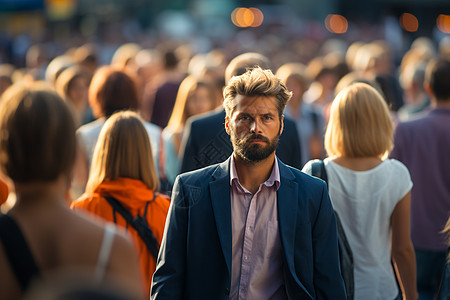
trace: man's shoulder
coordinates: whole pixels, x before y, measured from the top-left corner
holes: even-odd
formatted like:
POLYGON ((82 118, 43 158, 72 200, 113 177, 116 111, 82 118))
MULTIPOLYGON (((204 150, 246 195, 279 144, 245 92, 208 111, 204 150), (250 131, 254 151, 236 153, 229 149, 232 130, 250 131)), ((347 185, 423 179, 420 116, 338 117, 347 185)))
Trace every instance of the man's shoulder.
POLYGON ((323 182, 322 180, 307 174, 304 172, 294 167, 285 164, 279 161, 280 174, 285 180, 289 180, 294 181, 298 184, 304 185, 310 187, 317 187, 322 186, 323 182))
POLYGON ((194 181, 192 180, 201 181, 205 183, 208 183, 204 180, 212 178, 215 174, 215 176, 223 176, 227 175, 226 165, 228 162, 228 160, 223 162, 214 164, 198 169, 182 173, 176 177, 181 181, 184 182, 190 181, 190 182, 194 181))
POLYGON ((221 126, 224 123, 225 119, 225 112, 222 108, 221 110, 217 110, 209 112, 189 118, 187 122, 193 127, 204 126, 205 124, 210 125, 217 124, 221 126))

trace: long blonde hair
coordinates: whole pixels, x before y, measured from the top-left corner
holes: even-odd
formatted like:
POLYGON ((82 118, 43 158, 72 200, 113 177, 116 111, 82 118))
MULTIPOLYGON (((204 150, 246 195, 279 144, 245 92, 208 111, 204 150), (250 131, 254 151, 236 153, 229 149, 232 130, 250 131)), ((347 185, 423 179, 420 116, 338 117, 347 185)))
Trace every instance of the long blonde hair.
POLYGON ((190 97, 192 97, 196 90, 200 87, 205 87, 209 92, 211 108, 214 108, 214 102, 215 100, 212 88, 210 84, 204 81, 198 80, 194 76, 190 75, 185 78, 181 83, 177 93, 176 101, 167 126, 175 131, 179 130, 183 128, 185 124, 187 119, 192 116, 187 108, 190 97))
POLYGON ((149 139, 148 134, 141 119, 135 112, 129 111, 123 111, 114 114, 106 121, 101 131, 94 151, 89 178, 87 183, 86 192, 94 192, 97 187, 106 180, 114 180, 123 177, 141 180, 150 189, 155 191, 159 189, 159 182, 152 156, 152 152, 149 139))

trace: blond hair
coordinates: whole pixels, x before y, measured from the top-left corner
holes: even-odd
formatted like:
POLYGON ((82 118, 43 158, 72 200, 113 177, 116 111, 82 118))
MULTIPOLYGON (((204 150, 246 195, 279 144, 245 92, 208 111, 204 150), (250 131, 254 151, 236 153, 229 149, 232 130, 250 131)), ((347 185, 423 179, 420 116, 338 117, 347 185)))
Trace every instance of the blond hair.
POLYGON ((224 97, 223 105, 227 116, 231 116, 236 106, 235 99, 237 95, 252 97, 260 96, 271 97, 275 97, 277 101, 277 109, 280 119, 283 113, 285 107, 292 94, 286 87, 284 83, 269 70, 264 70, 260 67, 256 67, 239 76, 235 76, 231 78, 223 93, 224 97))
POLYGON ((306 66, 300 63, 286 63, 278 68, 275 75, 286 85, 289 78, 290 79, 291 78, 295 80, 301 87, 304 91, 306 91, 309 85, 310 81, 310 79, 306 73, 306 66))
POLYGON ((94 192, 99 185, 107 180, 114 180, 123 177, 141 180, 150 189, 155 191, 159 189, 159 182, 153 160, 149 137, 142 120, 135 112, 129 111, 123 111, 114 114, 106 121, 101 131, 94 151, 89 178, 87 183, 86 192, 94 192))
POLYGON ((187 108, 188 102, 195 92, 199 87, 204 87, 208 89, 211 102, 211 108, 215 107, 214 100, 215 102, 213 91, 211 86, 207 83, 203 81, 197 80, 194 76, 190 75, 185 78, 181 83, 178 90, 174 107, 169 120, 167 126, 174 130, 178 130, 182 129, 185 124, 187 119, 192 116, 187 108))
POLYGON ((386 157, 393 146, 393 127, 388 107, 385 101, 377 90, 369 85, 364 83, 354 83, 341 91, 336 97, 331 107, 330 118, 325 135, 325 148, 329 157, 340 156, 356 158, 357 157, 386 157))

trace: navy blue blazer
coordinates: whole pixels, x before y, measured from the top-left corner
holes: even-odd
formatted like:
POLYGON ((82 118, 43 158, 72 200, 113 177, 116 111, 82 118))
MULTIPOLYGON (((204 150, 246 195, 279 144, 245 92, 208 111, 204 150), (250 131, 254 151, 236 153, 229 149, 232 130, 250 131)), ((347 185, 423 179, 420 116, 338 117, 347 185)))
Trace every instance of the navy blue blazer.
MULTIPOLYGON (((183 155, 181 162, 180 174, 186 172, 202 168, 214 164, 222 162, 230 156, 233 150, 229 135, 226 132, 224 124, 225 120, 225 109, 222 110, 188 119, 186 125, 181 148, 183 155)), ((295 122, 285 116, 284 121, 284 128, 279 140, 276 152, 277 156, 286 164, 299 169, 302 169, 301 156, 301 148, 297 129, 295 122)))
MULTIPOLYGON (((231 282, 232 233, 231 219, 229 159, 225 162, 177 176, 156 269, 152 282, 151 299, 228 299, 231 282)), ((334 214, 325 183, 278 161, 280 174, 280 186, 277 192, 279 229, 283 252, 283 273, 285 288, 289 299, 345 299, 345 288, 340 272, 338 254, 337 233, 334 214)))

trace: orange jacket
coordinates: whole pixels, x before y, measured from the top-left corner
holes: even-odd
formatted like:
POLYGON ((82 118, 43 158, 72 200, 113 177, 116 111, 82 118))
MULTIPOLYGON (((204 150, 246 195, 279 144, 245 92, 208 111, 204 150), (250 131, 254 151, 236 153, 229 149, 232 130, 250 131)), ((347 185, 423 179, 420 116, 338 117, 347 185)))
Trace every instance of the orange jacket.
MULTIPOLYGON (((72 203, 71 208, 76 211, 81 208, 101 217, 106 220, 114 222, 113 210, 110 204, 106 200, 103 196, 110 196, 116 199, 134 216, 138 215, 143 216, 146 202, 153 200, 153 191, 149 189, 142 181, 128 178, 120 178, 116 180, 106 181, 99 185, 93 194, 84 194, 77 200, 72 203)), ((151 280, 156 267, 156 262, 147 247, 138 234, 131 225, 127 225, 125 220, 117 211, 115 214, 116 224, 125 228, 135 241, 141 268, 142 276, 145 281, 145 288, 148 295, 150 294, 150 290, 151 280)), ((161 195, 157 195, 154 201, 149 204, 147 209, 146 220, 156 239, 161 243, 167 214, 169 206, 169 199, 161 195)))

